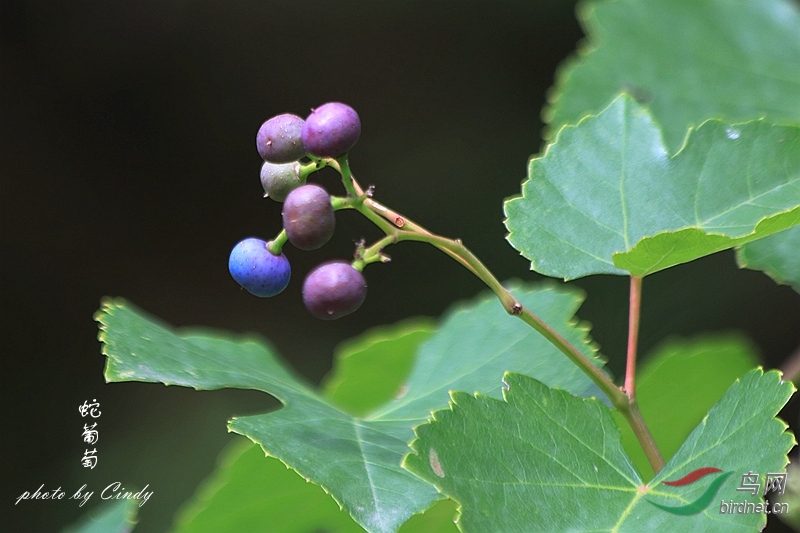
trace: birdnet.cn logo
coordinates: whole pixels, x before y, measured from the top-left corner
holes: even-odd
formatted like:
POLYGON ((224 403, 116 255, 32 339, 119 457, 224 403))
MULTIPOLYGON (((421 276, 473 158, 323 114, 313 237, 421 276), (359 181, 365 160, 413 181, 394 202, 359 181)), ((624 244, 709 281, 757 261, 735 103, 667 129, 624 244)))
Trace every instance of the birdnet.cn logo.
MULTIPOLYGON (((723 472, 720 468, 710 467, 703 467, 690 472, 681 478, 670 481, 663 481, 662 484, 671 487, 684 487, 700 483, 707 483, 706 488, 700 496, 688 504, 676 506, 670 506, 657 503, 648 499, 649 503, 667 512, 678 515, 696 515, 719 502, 718 514, 783 514, 788 513, 788 504, 784 502, 776 502, 772 503, 766 498, 767 494, 783 495, 786 488, 787 473, 766 473, 764 476, 763 493, 759 474, 750 471, 742 476, 740 486, 736 488, 736 492, 748 492, 752 495, 762 494, 766 499, 762 502, 757 502, 720 499, 716 498, 718 491, 727 478, 732 475, 733 471, 723 472)), ((680 489, 677 489, 674 496, 680 496, 680 489)))

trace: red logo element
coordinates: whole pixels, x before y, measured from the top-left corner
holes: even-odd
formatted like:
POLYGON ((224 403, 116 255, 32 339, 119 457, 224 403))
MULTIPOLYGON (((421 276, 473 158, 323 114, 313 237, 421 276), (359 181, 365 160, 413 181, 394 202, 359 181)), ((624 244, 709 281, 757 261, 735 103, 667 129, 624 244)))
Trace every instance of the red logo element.
POLYGON ((683 477, 674 481, 663 481, 662 484, 670 486, 682 486, 690 484, 707 475, 715 473, 723 472, 720 469, 712 467, 704 467, 695 470, 683 477))
POLYGON ((707 508, 718 491, 721 485, 733 472, 731 471, 722 473, 722 470, 712 467, 705 467, 694 470, 680 479, 672 481, 662 481, 662 484, 670 486, 683 486, 691 484, 708 475, 712 474, 723 473, 714 479, 700 496, 696 500, 685 505, 677 506, 669 506, 654 502, 648 499, 647 501, 657 507, 673 514, 688 516, 698 514, 707 508))

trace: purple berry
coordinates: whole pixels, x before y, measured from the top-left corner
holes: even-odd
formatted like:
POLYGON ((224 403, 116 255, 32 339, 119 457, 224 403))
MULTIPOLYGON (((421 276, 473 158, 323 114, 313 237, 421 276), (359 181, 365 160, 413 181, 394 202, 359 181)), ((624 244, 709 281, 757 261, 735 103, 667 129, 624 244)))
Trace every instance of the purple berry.
POLYGON ((275 164, 265 161, 261 168, 260 175, 261 183, 267 197, 279 202, 283 202, 291 191, 300 186, 302 182, 298 174, 299 168, 299 163, 295 162, 283 164, 275 164))
POLYGON ((229 259, 229 271, 236 282, 253 295, 260 297, 268 297, 276 295, 283 291, 288 284, 291 274, 291 267, 284 254, 274 255, 268 250, 266 241, 252 237, 240 241, 232 250, 229 259))
POLYGON ((296 247, 302 250, 313 250, 319 248, 328 242, 334 233, 335 225, 335 217, 330 195, 321 186, 314 184, 305 184, 291 191, 285 199, 283 207, 283 225, 289 241, 296 247))
POLYGON ((338 157, 349 152, 359 139, 361 131, 361 124, 357 113, 350 107, 342 103, 332 102, 323 105, 313 110, 307 118, 302 130, 302 142, 307 152, 318 157, 338 157))
POLYGON ((363 275, 349 264, 343 261, 333 261, 320 265, 310 272, 304 282, 302 292, 304 304, 312 315, 322 320, 334 320, 352 313, 360 307, 366 298, 367 285, 363 275))
POLYGON ((304 126, 304 120, 298 116, 291 114, 282 114, 271 118, 262 124, 256 136, 256 147, 262 159, 269 162, 279 164, 296 161, 306 155, 301 138, 302 131, 304 126))

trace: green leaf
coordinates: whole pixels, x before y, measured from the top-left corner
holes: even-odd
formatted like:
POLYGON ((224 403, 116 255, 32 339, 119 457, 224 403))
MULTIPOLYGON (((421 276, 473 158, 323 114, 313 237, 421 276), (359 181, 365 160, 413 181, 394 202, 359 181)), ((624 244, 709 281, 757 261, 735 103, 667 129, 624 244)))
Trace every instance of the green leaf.
MULTIPOLYGON (((224 453, 217 469, 189 504, 182 509, 177 518, 174 533, 186 533, 214 531, 261 531, 267 523, 274 533, 312 533, 324 530, 330 533, 364 532, 362 528, 318 486, 308 482, 274 458, 266 456, 259 446, 243 440, 229 447, 224 453)), ((342 409, 365 414, 370 405, 380 405, 395 394, 412 367, 419 345, 434 333, 431 319, 417 318, 386 327, 374 328, 338 347, 333 371, 325 387, 325 396, 342 409)), ((439 501, 422 515, 415 515, 401 527, 400 533, 456 531, 453 519, 456 511, 451 501, 439 501)))
POLYGON ((532 268, 542 274, 569 279, 600 273, 642 276, 775 233, 800 223, 800 128, 771 125, 761 120, 732 126, 710 120, 691 133, 681 151, 669 157, 658 128, 647 111, 625 94, 597 116, 588 117, 575 126, 565 127, 543 156, 530 161, 528 180, 523 184, 522 195, 505 202, 509 242, 532 262, 532 268))
POLYGON ((460 504, 459 528, 466 533, 558 531, 625 532, 660 531, 752 532, 766 523, 764 514, 720 514, 720 501, 760 501, 760 496, 736 491, 743 474, 753 471, 762 474, 783 471, 787 463, 786 454, 794 444, 793 436, 784 430, 788 426, 774 417, 794 391, 792 384, 781 382, 779 373, 755 369, 732 386, 654 480, 645 486, 621 445, 619 433, 608 409, 594 399, 581 399, 521 375, 507 374, 504 400, 453 392, 451 409, 435 412, 433 421, 416 428, 417 438, 411 445, 413 452, 406 457, 403 466, 431 483, 460 504), (706 510, 688 517, 668 512, 653 505, 680 506, 695 501, 709 488, 708 480, 680 487, 663 486, 662 481, 676 480, 701 467, 716 467, 729 474, 706 510))
POLYGON ((763 271, 778 283, 792 286, 796 291, 800 292, 800 225, 789 229, 760 240, 747 244, 737 249, 737 261, 740 267, 763 271))
MULTIPOLYGON (((286 406, 278 412, 232 419, 228 428, 260 444, 267 454, 277 458, 329 493, 361 526, 371 532, 394 531, 412 515, 428 508, 441 495, 431 486, 399 467, 413 434, 412 427, 428 418, 430 411, 447 405, 449 390, 455 387, 498 395, 503 374, 507 369, 531 374, 549 383, 579 394, 596 392, 592 384, 564 355, 520 321, 512 319, 493 298, 482 297, 474 306, 463 306, 444 321, 440 331, 421 348, 419 360, 403 389, 404 394, 381 410, 361 419, 345 413, 296 377, 279 362, 271 348, 259 339, 193 330, 177 333, 154 321, 122 300, 106 300, 97 316, 107 358, 106 381, 147 381, 209 389, 230 387, 260 390, 276 397, 286 406)), ((553 288, 515 287, 515 296, 601 366, 588 339, 587 328, 574 322, 573 316, 583 297, 574 291, 553 288)))
POLYGON ((372 533, 394 531, 413 514, 429 507, 439 496, 434 488, 401 470, 399 464, 411 434, 410 426, 397 422, 390 424, 361 420, 340 411, 282 365, 268 345, 262 340, 251 337, 236 337, 189 330, 176 334, 133 308, 127 302, 106 300, 97 318, 102 327, 101 336, 107 358, 106 381, 148 381, 175 384, 208 390, 230 387, 260 390, 278 398, 286 407, 274 413, 232 419, 228 428, 260 444, 267 454, 276 457, 308 479, 319 485, 347 510, 359 524, 372 533))
POLYGON ((774 122, 800 122, 800 14, 795 3, 785 0, 617 0, 581 4, 578 14, 589 40, 559 71, 550 107, 544 112, 551 134, 566 124, 575 124, 586 115, 600 112, 622 91, 629 92, 648 104, 657 122, 662 125, 667 145, 672 153, 681 146, 688 129, 714 117, 733 123, 765 117, 774 122))
MULTIPOLYGON (((734 382, 758 364, 755 349, 749 341, 738 335, 727 335, 684 340, 672 340, 664 344, 645 360, 637 377, 636 390, 637 401, 641 412, 665 460, 670 460, 690 433, 702 420, 711 408, 734 382)), ((614 410, 612 414, 620 429, 623 446, 645 480, 651 480, 655 474, 632 430, 620 413, 614 410)))
MULTIPOLYGON (((509 317, 492 294, 485 295, 466 305, 456 306, 433 337, 421 347, 415 366, 404 388, 405 394, 374 412, 369 419, 414 419, 418 422, 426 421, 430 412, 447 405, 450 390, 466 390, 501 397, 502 375, 508 370, 531 376, 551 386, 559 387, 581 396, 602 395, 591 380, 556 348, 523 322, 509 317)), ((526 286, 512 283, 509 288, 522 303, 555 329, 598 367, 602 367, 604 362, 597 354, 597 348, 588 338, 588 325, 577 322, 573 317, 583 300, 583 294, 574 289, 548 285, 526 286)))
POLYGON ((136 500, 120 500, 105 504, 90 512, 76 523, 62 530, 62 533, 130 533, 135 528, 138 505, 136 500))
POLYGON ((318 486, 308 482, 274 458, 266 458, 260 447, 242 439, 225 451, 219 467, 211 479, 205 483, 192 503, 180 511, 173 533, 205 533, 211 531, 264 531, 267 526, 271 533, 310 533, 323 530, 332 533, 356 533, 365 531, 318 486))
MULTIPOLYGON (((581 3, 579 15, 589 40, 559 71, 551 104, 545 112, 550 136, 565 124, 574 124, 587 114, 600 112, 621 91, 629 92, 647 104, 663 131, 667 145, 673 153, 680 147, 689 129, 710 118, 721 118, 731 123, 765 116, 774 122, 800 122, 800 16, 796 3, 783 0, 619 0, 581 3)), ((800 230, 785 232, 739 247, 737 257, 740 266, 764 271, 779 283, 788 284, 800 292, 800 230)), ((688 234, 686 244, 691 243, 693 235, 688 234)))
POLYGON ((324 394, 335 404, 355 416, 364 416, 397 396, 412 369, 418 348, 436 332, 432 319, 416 318, 393 326, 373 329, 355 339, 346 342, 338 347, 334 355, 334 369, 323 385, 324 394))
MULTIPOLYGON (((706 466, 713 466, 733 473, 729 481, 723 485, 716 501, 760 502, 762 491, 757 494, 737 491, 743 480, 742 476, 750 472, 758 473, 763 487, 763 478, 767 473, 784 472, 788 462, 786 455, 796 442, 787 425, 775 417, 796 390, 791 383, 782 381, 779 372, 756 369, 747 373, 731 387, 687 439, 665 467, 650 484, 651 501, 667 505, 686 504, 695 499, 705 488, 698 482, 691 491, 682 486, 679 490, 662 485, 663 481, 678 479, 690 471, 706 466)), ((718 502, 716 509, 713 504, 701 516, 715 520, 706 526, 709 531, 732 531, 736 528, 747 530, 762 528, 766 522, 765 514, 721 515, 718 502)))
MULTIPOLYGON (((214 474, 199 490, 192 502, 179 511, 173 533, 197 533, 233 531, 241 532, 264 531, 266 526, 271 533, 356 533, 365 531, 318 486, 305 480, 274 457, 265 457, 261 448, 247 440, 231 445, 223 454, 220 465, 214 474)), ((421 515, 415 515, 401 527, 400 533, 457 532, 454 524, 455 506, 451 501, 440 501, 421 515)))
POLYGON ((406 456, 405 467, 437 487, 460 504, 459 528, 464 532, 565 531, 575 529, 584 521, 584 529, 603 530, 607 521, 603 515, 607 509, 625 508, 630 502, 640 481, 637 472, 619 444, 619 434, 607 408, 598 401, 579 399, 559 389, 551 389, 532 379, 518 374, 506 374, 505 401, 484 396, 453 392, 451 409, 434 412, 434 421, 415 428, 418 439, 411 444, 414 453, 406 456), (604 505, 586 505, 593 500, 602 501, 604 505))

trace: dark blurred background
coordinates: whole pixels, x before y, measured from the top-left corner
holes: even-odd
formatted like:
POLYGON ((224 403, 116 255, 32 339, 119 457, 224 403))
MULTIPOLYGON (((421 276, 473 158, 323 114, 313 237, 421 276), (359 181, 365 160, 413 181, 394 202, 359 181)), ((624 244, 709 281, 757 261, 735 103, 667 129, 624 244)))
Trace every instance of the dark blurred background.
MULTIPOLYGON (((269 396, 250 391, 202 392, 153 384, 106 384, 93 315, 103 295, 122 296, 175 326, 196 325, 263 334, 312 383, 329 371, 333 346, 365 329, 415 315, 438 316, 456 300, 472 297, 483 288, 477 280, 432 248, 412 243, 391 248, 392 264, 367 268, 371 294, 360 312, 333 324, 314 320, 301 305, 299 288, 305 272, 324 259, 350 257, 356 238, 374 239, 378 231, 353 213, 338 213, 336 237, 320 251, 302 253, 287 247, 295 276, 286 291, 274 299, 260 300, 238 289, 226 270, 227 253, 239 239, 253 235, 270 239, 280 228, 280 205, 262 197, 254 136, 262 121, 284 111, 305 116, 311 107, 336 99, 352 105, 362 117, 363 135, 350 157, 354 172, 364 185, 375 184, 378 199, 439 233, 460 238, 501 278, 538 279, 504 239, 502 199, 518 193, 528 157, 540 149, 540 113, 556 68, 582 37, 572 2, 557 0, 492 2, 240 1, 35 2, 2 0, 0 15, 0 71, 1 95, 0 193, 2 333, 2 522, 4 531, 56 532, 99 501, 80 509, 74 501, 13 503, 22 492, 60 487, 70 495, 84 483, 97 492, 113 481, 155 491, 141 511, 137 533, 167 531, 175 511, 213 469, 218 452, 235 437, 225 432, 228 417, 264 411, 277 405, 269 396), (97 468, 81 468, 83 422, 76 407, 92 398, 101 402, 97 468)), ((652 276, 645 281, 641 346, 644 353, 668 336, 741 329, 756 343, 767 366, 777 366, 800 342, 800 297, 757 272, 737 270, 732 253, 724 253, 652 276)), ((627 279, 594 276, 574 283, 589 294, 579 317, 593 323, 593 332, 616 375, 622 370, 627 312, 627 279)), ((794 425, 797 407, 793 402, 783 415, 794 425)), ((323 173, 322 183, 337 191, 334 176, 323 173)))

